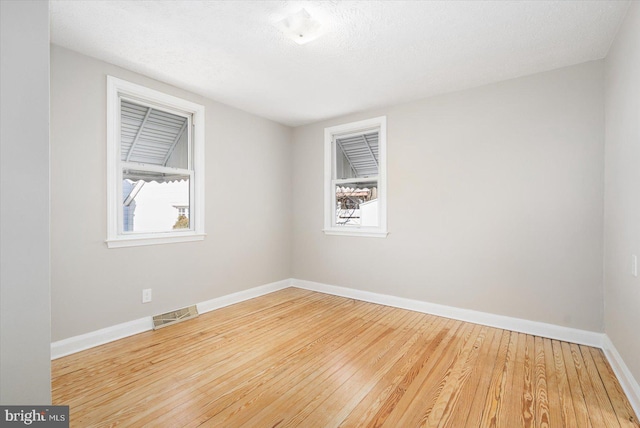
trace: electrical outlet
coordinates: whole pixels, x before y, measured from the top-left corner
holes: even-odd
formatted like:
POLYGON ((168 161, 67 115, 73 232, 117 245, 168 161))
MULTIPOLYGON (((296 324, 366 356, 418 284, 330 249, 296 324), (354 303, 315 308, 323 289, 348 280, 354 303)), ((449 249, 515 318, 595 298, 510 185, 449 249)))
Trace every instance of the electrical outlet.
POLYGON ((632 255, 631 264, 631 274, 635 277, 639 276, 638 275, 638 264, 637 255, 633 254, 635 255, 632 255))
POLYGON ((148 303, 152 301, 152 289, 143 289, 142 292, 142 303, 148 303))

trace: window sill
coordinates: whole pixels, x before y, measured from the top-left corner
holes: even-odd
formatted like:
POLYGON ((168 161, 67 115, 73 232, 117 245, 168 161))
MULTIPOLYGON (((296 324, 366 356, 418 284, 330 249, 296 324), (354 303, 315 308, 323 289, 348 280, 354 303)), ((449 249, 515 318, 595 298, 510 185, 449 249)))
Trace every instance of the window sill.
POLYGON ((113 239, 109 239, 105 241, 108 248, 116 248, 129 247, 153 245, 177 243, 199 241, 204 240, 206 234, 202 233, 191 233, 193 234, 175 235, 170 236, 162 235, 144 235, 120 237, 113 239))
POLYGON ((357 229, 353 228, 351 229, 341 229, 331 228, 329 229, 323 229, 323 232, 327 235, 353 236, 363 237, 386 238, 389 232, 376 229, 357 229))

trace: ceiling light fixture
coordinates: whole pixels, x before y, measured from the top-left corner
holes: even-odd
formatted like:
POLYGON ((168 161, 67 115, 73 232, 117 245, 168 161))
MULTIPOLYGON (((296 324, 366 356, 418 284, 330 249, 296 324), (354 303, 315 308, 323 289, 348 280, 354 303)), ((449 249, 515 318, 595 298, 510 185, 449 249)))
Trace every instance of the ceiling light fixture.
POLYGON ((305 9, 302 9, 294 14, 290 15, 274 24, 276 28, 280 29, 284 34, 297 43, 301 45, 313 41, 322 35, 321 24, 317 21, 313 19, 305 9))

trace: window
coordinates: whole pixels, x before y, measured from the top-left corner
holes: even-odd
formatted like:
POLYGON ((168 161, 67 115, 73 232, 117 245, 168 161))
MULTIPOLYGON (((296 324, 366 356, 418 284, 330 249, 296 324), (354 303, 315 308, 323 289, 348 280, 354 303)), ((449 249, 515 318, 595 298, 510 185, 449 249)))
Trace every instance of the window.
POLYGON ((109 248, 202 240, 204 236, 204 107, 200 105, 109 76, 107 83, 108 208, 108 231, 107 244, 109 248))
POLYGON ((386 210, 386 116, 347 124, 325 129, 325 233, 332 234, 383 237, 387 235, 386 210))

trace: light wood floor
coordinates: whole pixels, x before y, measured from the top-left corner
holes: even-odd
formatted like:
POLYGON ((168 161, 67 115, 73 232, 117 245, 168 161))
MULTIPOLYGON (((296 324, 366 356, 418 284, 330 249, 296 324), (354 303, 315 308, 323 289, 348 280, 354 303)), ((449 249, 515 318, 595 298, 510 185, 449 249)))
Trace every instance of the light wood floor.
POLYGON ((639 427, 638 421, 603 355, 598 349, 292 288, 204 314, 198 318, 153 332, 147 332, 53 361, 53 404, 70 405, 71 426, 234 427, 335 427, 374 426, 403 427, 426 426, 469 427, 639 427))

